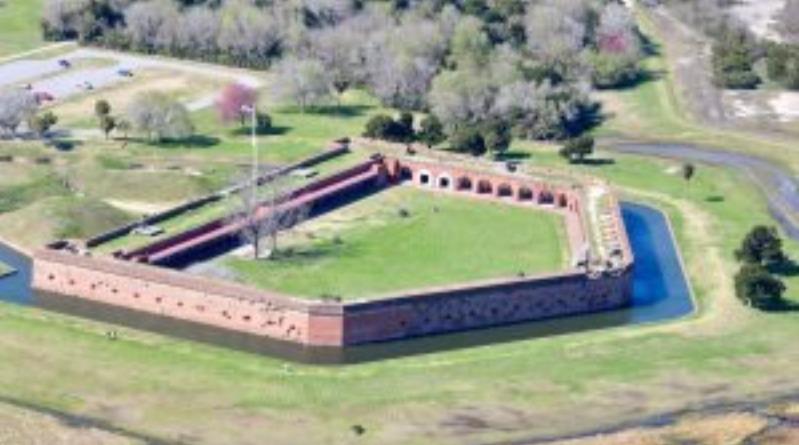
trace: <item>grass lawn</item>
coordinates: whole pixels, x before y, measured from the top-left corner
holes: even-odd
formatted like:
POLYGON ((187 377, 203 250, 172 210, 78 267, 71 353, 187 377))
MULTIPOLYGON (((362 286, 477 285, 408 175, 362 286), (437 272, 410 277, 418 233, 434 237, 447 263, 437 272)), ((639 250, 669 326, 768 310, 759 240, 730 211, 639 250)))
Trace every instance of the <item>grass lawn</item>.
MULTIPOLYGON (((261 161, 265 163, 282 164, 293 162, 319 152, 326 148, 331 141, 346 136, 360 135, 363 131, 366 123, 372 115, 387 111, 372 97, 363 91, 353 89, 342 96, 340 108, 333 106, 318 110, 308 110, 303 112, 293 107, 277 106, 271 103, 263 103, 260 107, 271 115, 273 128, 269 133, 259 137, 261 161)), ((130 148, 145 155, 156 150, 163 156, 186 154, 216 158, 223 157, 248 160, 251 152, 249 126, 239 127, 238 123, 224 124, 220 122, 213 107, 192 112, 192 120, 200 136, 192 140, 165 144, 155 146, 144 143, 133 143, 130 148)))
POLYGON ((43 43, 40 25, 40 17, 42 9, 42 0, 6 0, 0 3, 0 56, 5 56, 35 48, 43 43))
POLYGON ((256 261, 240 256, 224 260, 244 281, 268 289, 310 297, 333 296, 349 299, 402 290, 516 275, 520 272, 531 273, 555 271, 566 266, 566 247, 561 218, 555 214, 507 205, 439 194, 403 187, 388 190, 302 225, 285 242, 294 252, 277 259, 256 261), (403 217, 398 214, 400 208, 407 210, 411 216, 403 217))
MULTIPOLYGON (((797 389, 794 377, 799 370, 799 315, 792 313, 764 314, 741 307, 729 293, 730 275, 718 276, 712 264, 719 257, 722 268, 730 274, 734 267, 731 251, 751 224, 770 220, 760 195, 735 175, 716 168, 701 168, 690 187, 671 169, 676 163, 619 155, 614 165, 583 167, 620 185, 628 196, 660 205, 673 221, 700 304, 699 314, 690 320, 664 325, 615 329, 481 347, 340 368, 289 365, 284 362, 124 329, 120 330, 120 339, 112 342, 105 337, 106 325, 9 305, 0 305, 0 363, 14 363, 0 368, 0 396, 104 420, 125 429, 164 438, 202 437, 205 444, 253 443, 251 430, 266 431, 271 443, 292 443, 299 436, 309 443, 353 443, 352 424, 362 424, 368 432, 357 440, 371 444, 426 444, 485 443, 572 431, 722 398, 726 400, 797 389), (463 426, 464 417, 480 419, 486 426, 475 430, 463 426), (575 410, 579 410, 581 422, 572 421, 575 410)), ((534 152, 529 161, 544 165, 562 163, 554 152, 534 152)), ((375 225, 346 231, 343 243, 355 243, 358 234, 390 226, 375 225)), ((799 296, 799 278, 788 278, 789 296, 799 296)), ((502 232, 493 219, 479 235, 502 232)), ((796 243, 787 243, 793 257, 799 256, 796 243)), ((415 218, 426 219, 432 215, 415 209, 415 218)))

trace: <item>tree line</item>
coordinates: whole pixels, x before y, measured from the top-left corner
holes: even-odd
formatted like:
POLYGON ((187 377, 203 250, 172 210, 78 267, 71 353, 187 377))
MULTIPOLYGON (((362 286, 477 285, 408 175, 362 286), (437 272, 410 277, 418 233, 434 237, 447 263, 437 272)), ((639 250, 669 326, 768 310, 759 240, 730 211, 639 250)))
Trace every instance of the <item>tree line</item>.
POLYGON ((365 88, 387 106, 402 110, 432 112, 450 134, 461 128, 488 127, 517 137, 539 139, 562 138, 578 134, 595 123, 598 107, 589 97, 590 88, 614 88, 632 83, 641 77, 641 39, 630 11, 615 0, 403 0, 381 1, 351 0, 293 0, 281 1, 217 0, 45 0, 42 22, 44 34, 51 39, 76 39, 96 45, 257 68, 274 67, 278 77, 275 94, 303 110, 333 103, 350 88, 365 88))
POLYGON ((788 0, 775 16, 777 22, 773 25, 782 38, 780 42, 758 39, 745 24, 730 14, 729 8, 736 3, 731 0, 649 0, 653 3, 664 3, 683 20, 712 38, 712 60, 713 78, 716 85, 722 88, 735 89, 755 89, 767 80, 788 89, 795 90, 799 89, 799 0, 788 0))

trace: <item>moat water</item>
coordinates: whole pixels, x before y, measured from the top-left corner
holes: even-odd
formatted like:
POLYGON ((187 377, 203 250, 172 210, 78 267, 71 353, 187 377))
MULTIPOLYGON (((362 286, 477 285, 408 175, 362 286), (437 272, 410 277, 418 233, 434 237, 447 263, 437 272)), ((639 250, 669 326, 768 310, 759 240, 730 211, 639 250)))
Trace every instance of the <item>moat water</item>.
POLYGON ((633 304, 628 308, 600 313, 540 321, 397 341, 342 348, 311 348, 166 318, 78 299, 32 292, 31 286, 31 261, 22 254, 0 244, 0 261, 9 264, 18 271, 13 275, 0 279, 0 300, 13 303, 33 306, 77 316, 265 355, 297 362, 321 364, 351 364, 449 350, 527 340, 543 337, 646 323, 664 322, 689 315, 694 311, 694 302, 668 221, 660 211, 648 206, 626 202, 622 204, 623 216, 635 257, 633 304))

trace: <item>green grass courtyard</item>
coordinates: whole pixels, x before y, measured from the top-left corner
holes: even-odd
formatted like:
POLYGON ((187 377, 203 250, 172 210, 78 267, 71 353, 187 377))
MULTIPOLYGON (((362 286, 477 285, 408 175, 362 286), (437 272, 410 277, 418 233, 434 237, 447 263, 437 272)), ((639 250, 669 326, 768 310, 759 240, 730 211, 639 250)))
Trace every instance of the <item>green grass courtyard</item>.
POLYGON ((568 258, 563 222, 559 215, 539 210, 430 192, 407 187, 395 187, 302 224, 287 235, 281 248, 291 253, 279 254, 276 259, 255 261, 246 254, 225 257, 223 264, 233 269, 241 280, 264 288, 307 297, 335 296, 346 300, 405 290, 486 279, 556 271, 566 267, 568 258), (401 208, 407 211, 407 216, 400 215, 401 208))

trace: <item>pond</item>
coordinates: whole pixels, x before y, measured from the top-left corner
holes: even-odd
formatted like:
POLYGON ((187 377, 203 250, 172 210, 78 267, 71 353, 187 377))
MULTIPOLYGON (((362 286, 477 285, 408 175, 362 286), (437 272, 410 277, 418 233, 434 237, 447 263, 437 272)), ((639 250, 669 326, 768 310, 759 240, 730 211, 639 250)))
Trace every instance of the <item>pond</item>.
POLYGON ((634 272, 634 302, 629 308, 600 313, 540 321, 405 340, 342 348, 310 348, 171 319, 67 297, 32 293, 30 287, 30 261, 24 256, 0 244, 0 260, 19 270, 17 274, 0 280, 0 300, 29 305, 130 327, 304 363, 325 364, 351 364, 442 351, 517 341, 605 328, 673 320, 693 313, 694 304, 667 218, 657 208, 626 202, 622 204, 622 212, 636 260, 634 272))

